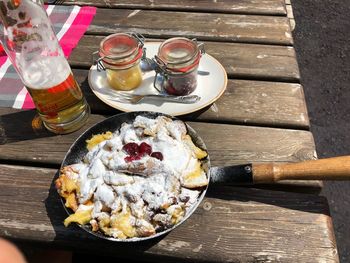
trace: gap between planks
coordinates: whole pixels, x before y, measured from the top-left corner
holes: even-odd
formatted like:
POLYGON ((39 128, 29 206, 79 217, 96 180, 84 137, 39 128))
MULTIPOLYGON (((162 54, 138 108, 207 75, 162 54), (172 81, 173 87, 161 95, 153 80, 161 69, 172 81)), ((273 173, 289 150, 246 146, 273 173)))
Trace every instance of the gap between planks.
POLYGON ((288 46, 293 44, 293 41, 287 17, 267 16, 254 16, 222 14, 174 12, 164 11, 160 12, 149 10, 141 10, 135 14, 135 10, 121 9, 112 9, 98 8, 94 19, 87 30, 87 34, 98 35, 104 35, 119 32, 132 31, 143 34, 147 37, 160 37, 165 38, 178 36, 195 37, 201 40, 211 40, 223 42, 231 42, 256 43, 288 46), (203 19, 206 19, 207 23, 202 23, 203 19), (169 17, 174 18, 169 21, 169 17))
MULTIPOLYGON (((204 44, 207 53, 215 58, 224 66, 229 78, 243 79, 266 80, 290 83, 300 83, 300 76, 295 51, 293 47, 265 45, 232 43, 205 41, 204 44)), ((76 49, 74 49, 70 57, 69 61, 72 67, 90 69, 92 62, 91 54, 99 49, 99 44, 104 37, 100 36, 85 35, 80 41, 76 49)), ((158 39, 147 39, 148 42, 162 41, 158 39)))
POLYGON ((97 0, 93 1, 85 0, 63 0, 58 3, 64 5, 90 5, 103 8, 120 9, 138 9, 166 11, 202 12, 213 13, 243 14, 248 15, 257 15, 280 16, 286 16, 287 13, 283 2, 279 0, 266 0, 263 2, 251 0, 231 1, 213 1, 209 0, 195 1, 177 1, 155 0, 140 0, 136 1, 120 0, 97 0))

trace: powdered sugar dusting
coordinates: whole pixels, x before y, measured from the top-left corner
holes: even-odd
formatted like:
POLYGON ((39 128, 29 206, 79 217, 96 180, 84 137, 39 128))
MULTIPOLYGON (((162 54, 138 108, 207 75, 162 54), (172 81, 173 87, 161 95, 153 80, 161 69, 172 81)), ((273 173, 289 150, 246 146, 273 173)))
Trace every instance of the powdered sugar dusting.
POLYGON ((114 132, 111 138, 100 143, 88 152, 81 163, 73 165, 74 172, 68 169, 67 171, 78 186, 77 196, 79 208, 90 200, 93 204, 91 225, 102 230, 105 234, 118 238, 127 238, 149 236, 172 226, 180 221, 198 198, 201 191, 187 188, 182 183, 186 176, 205 173, 199 165, 194 150, 184 140, 187 133, 185 124, 180 121, 174 121, 162 116, 155 119, 150 119, 139 115, 133 123, 123 124, 120 130, 114 132), (129 143, 147 144, 147 154, 142 152, 140 158, 131 161, 127 159, 128 155, 123 146, 129 143), (150 153, 151 149, 162 154, 163 158, 159 159, 152 157, 150 153))

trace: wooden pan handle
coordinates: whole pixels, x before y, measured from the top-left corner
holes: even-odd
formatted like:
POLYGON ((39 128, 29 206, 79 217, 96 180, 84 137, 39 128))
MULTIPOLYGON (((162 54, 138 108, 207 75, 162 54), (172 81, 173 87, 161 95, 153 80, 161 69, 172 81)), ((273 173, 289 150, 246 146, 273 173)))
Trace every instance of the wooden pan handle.
POLYGON ((341 156, 343 157, 338 157, 323 159, 306 161, 298 163, 277 163, 255 164, 252 165, 253 175, 253 179, 254 183, 269 183, 276 182, 280 180, 350 180, 350 156, 341 156))

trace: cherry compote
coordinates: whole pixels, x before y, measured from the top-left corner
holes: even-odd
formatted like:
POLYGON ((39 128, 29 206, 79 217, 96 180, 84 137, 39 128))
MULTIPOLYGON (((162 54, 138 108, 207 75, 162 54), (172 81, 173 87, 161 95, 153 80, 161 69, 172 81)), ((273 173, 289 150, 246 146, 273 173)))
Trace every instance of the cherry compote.
POLYGON ((143 142, 139 145, 136 143, 133 142, 125 144, 122 148, 122 150, 126 152, 128 156, 124 158, 125 162, 131 162, 136 160, 140 160, 143 156, 148 155, 161 161, 163 160, 163 156, 161 152, 152 152, 152 148, 151 145, 147 144, 148 143, 143 142))

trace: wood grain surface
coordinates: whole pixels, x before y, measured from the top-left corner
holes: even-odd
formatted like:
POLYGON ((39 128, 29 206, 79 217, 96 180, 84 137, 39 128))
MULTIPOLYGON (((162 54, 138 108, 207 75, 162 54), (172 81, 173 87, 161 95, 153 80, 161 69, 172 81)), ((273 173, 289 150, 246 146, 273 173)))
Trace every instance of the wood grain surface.
MULTIPOLYGON (((186 120, 194 120, 204 122, 209 122, 239 124, 245 124, 263 126, 302 129, 309 129, 309 120, 304 97, 302 86, 298 84, 275 82, 238 80, 229 80, 225 93, 210 107, 186 116, 181 117, 186 120)), ((87 70, 73 70, 74 75, 82 88, 85 95, 91 107, 92 112, 102 114, 117 113, 118 111, 99 100, 93 93, 90 88, 87 80, 88 76, 87 70)))
POLYGON ((309 122, 297 63, 290 26, 283 0, 219 0, 215 1, 205 0, 196 1, 144 0, 57 0, 63 4, 93 5, 99 7, 91 25, 70 58, 73 71, 85 94, 94 112, 83 129, 71 134, 61 136, 50 133, 44 128, 35 111, 25 111, 0 108, 0 236, 16 241, 103 255, 111 255, 127 259, 139 259, 156 262, 308 262, 339 262, 331 220, 326 199, 316 195, 293 193, 305 188, 320 189, 320 182, 285 181, 274 187, 285 192, 271 190, 271 185, 264 186, 260 189, 237 187, 220 187, 211 185, 206 197, 200 206, 186 222, 165 237, 138 244, 121 244, 99 240, 75 226, 65 228, 62 223, 66 215, 55 189, 52 184, 62 160, 71 144, 84 130, 118 111, 103 104, 93 95, 88 86, 87 75, 91 62, 91 53, 97 50, 100 40, 108 34, 119 32, 138 32, 148 38, 163 39, 176 36, 193 37, 205 42, 206 51, 220 61, 225 68, 230 79, 225 94, 213 106, 192 115, 183 116, 206 142, 213 166, 235 165, 251 162, 294 162, 317 158, 312 134, 308 131, 309 122))
MULTIPOLYGON (((269 161, 286 162, 288 161, 293 162, 315 158, 315 148, 313 138, 311 133, 307 131, 284 129, 265 128, 223 124, 219 124, 196 122, 188 122, 196 130, 206 143, 211 157, 212 165, 217 166, 230 165, 248 162, 262 162, 269 161)), ((68 149, 73 142, 81 133, 85 129, 106 118, 100 115, 92 115, 89 120, 87 125, 80 130, 70 134, 62 136, 50 133, 43 128, 42 125, 37 128, 33 128, 33 124, 39 123, 37 118, 33 121, 36 115, 35 111, 21 111, 0 109, 0 143, 1 147, 0 156, 0 160, 18 162, 34 163, 59 166, 68 149)))
POLYGON ((138 257, 159 262, 169 261, 178 262, 337 262, 337 253, 326 199, 321 196, 244 188, 235 187, 225 188, 211 188, 201 205, 188 220, 165 237, 137 244, 120 244, 98 239, 90 235, 76 226, 65 228, 62 222, 66 215, 56 191, 52 185, 56 170, 50 169, 1 165, 0 188, 0 236, 16 240, 28 240, 42 244, 103 255, 113 255, 122 258, 130 258, 134 259, 138 257))
MULTIPOLYGON (((298 82, 300 78, 299 71, 295 55, 295 51, 293 47, 234 43, 212 42, 205 41, 204 43, 206 52, 218 60, 224 67, 229 77, 236 78, 283 81, 298 82)), ((85 35, 79 42, 78 46, 74 49, 69 59, 70 64, 74 67, 90 68, 92 64, 92 53, 99 50, 99 45, 104 37, 98 36, 85 35)), ((151 38, 149 41, 153 41, 151 38)))
POLYGON ((210 122, 217 122, 236 123, 262 126, 305 129, 309 129, 309 121, 302 88, 299 84, 295 84, 272 82, 251 81, 239 80, 229 80, 227 89, 222 97, 207 110, 202 113, 198 118, 198 120, 210 122))
POLYGON ((194 37, 203 40, 270 44, 285 45, 291 45, 293 42, 289 22, 287 17, 270 16, 243 15, 210 13, 184 12, 166 11, 143 10, 121 9, 110 9, 98 8, 94 18, 87 31, 87 34, 102 35, 119 32, 134 32, 142 34, 147 37, 155 37, 166 38, 178 36, 189 37, 194 37))
POLYGON ((242 14, 253 14, 276 15, 286 15, 287 13, 283 1, 277 0, 263 0, 265 1, 257 0, 220 0, 216 1, 208 0, 179 0, 175 1, 167 0, 109 0, 60 0, 60 4, 77 5, 91 5, 99 7, 118 8, 133 8, 159 10, 174 10, 185 11, 216 12, 242 14))

